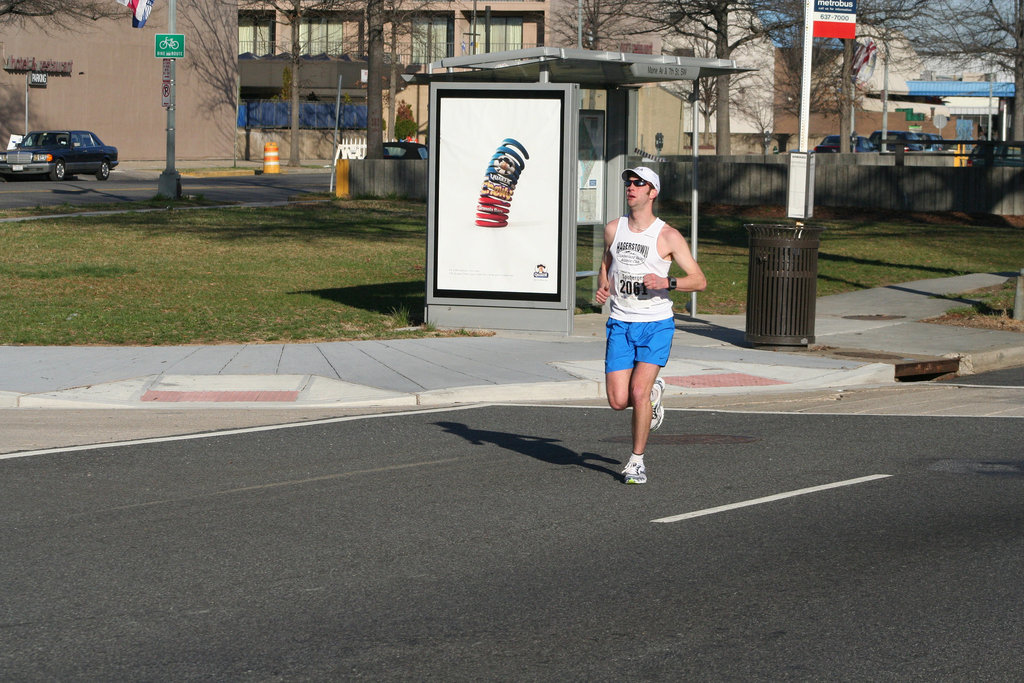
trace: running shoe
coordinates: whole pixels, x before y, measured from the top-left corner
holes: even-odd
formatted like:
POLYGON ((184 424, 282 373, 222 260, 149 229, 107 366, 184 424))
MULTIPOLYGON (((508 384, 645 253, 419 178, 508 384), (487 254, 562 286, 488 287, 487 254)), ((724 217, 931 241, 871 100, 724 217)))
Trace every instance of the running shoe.
POLYGON ((665 387, 665 383, 663 379, 659 377, 656 380, 652 388, 650 396, 652 407, 652 414, 650 430, 653 431, 658 429, 661 425, 664 419, 664 408, 662 404, 662 399, 665 387))
POLYGON ((645 484, 647 480, 646 470, 644 464, 639 462, 629 462, 622 473, 624 478, 624 483, 629 484, 645 484))

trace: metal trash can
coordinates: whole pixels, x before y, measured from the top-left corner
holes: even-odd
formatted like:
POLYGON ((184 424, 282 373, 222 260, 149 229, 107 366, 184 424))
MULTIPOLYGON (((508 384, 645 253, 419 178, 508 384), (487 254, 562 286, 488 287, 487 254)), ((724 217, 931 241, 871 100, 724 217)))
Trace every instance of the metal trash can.
POLYGON ((805 346, 814 342, 817 268, 818 251, 822 227, 778 224, 747 224, 749 243, 749 257, 746 314, 746 342, 756 345, 782 345, 805 346))

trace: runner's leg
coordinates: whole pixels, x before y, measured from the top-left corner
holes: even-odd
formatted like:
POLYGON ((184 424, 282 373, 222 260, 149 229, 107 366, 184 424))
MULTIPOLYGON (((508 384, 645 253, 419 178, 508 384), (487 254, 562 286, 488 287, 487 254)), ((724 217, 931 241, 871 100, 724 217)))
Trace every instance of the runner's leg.
POLYGON ((633 453, 644 455, 650 432, 652 412, 652 407, 650 401, 650 393, 661 367, 651 363, 637 362, 633 370, 629 382, 629 399, 633 408, 632 421, 633 453))
POLYGON ((630 392, 631 376, 633 373, 633 369, 626 369, 606 373, 606 394, 609 406, 616 410, 623 410, 630 406, 630 392))

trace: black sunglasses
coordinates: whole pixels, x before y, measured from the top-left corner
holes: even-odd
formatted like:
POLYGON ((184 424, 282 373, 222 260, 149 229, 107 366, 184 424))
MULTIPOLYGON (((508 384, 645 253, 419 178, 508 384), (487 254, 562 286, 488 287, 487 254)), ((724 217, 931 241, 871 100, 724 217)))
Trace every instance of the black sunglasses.
POLYGON ((650 184, 649 182, 643 179, 639 178, 632 178, 630 179, 624 179, 624 186, 628 188, 631 184, 637 187, 644 187, 650 184))

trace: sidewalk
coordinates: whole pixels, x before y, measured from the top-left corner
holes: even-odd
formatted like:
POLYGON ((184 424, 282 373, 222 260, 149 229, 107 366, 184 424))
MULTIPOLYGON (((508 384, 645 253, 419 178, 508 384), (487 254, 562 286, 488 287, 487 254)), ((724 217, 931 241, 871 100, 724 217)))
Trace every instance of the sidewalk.
MULTIPOLYGON (((569 337, 545 333, 501 332, 495 336, 298 344, 205 345, 156 347, 0 347, 0 408, 295 407, 436 406, 465 403, 587 400, 603 399, 604 318, 599 314, 576 316, 574 334, 569 337)), ((804 391, 894 384, 896 363, 907 360, 958 358, 961 374, 1024 364, 1024 334, 920 323, 921 319, 942 314, 953 305, 932 295, 962 292, 1001 283, 1008 274, 980 274, 915 282, 817 299, 815 345, 777 350, 747 347, 744 342, 745 316, 678 316, 672 356, 662 375, 668 384, 666 395, 804 391)))
MULTIPOLYGON (((261 158, 252 160, 234 159, 175 160, 175 169, 182 177, 207 177, 231 175, 255 175, 263 172, 264 162, 261 158)), ((134 177, 158 177, 166 169, 166 160, 141 160, 121 161, 112 173, 134 177)), ((286 160, 280 160, 279 169, 281 174, 316 173, 330 174, 333 163, 332 159, 301 159, 299 167, 289 167, 286 160)))

